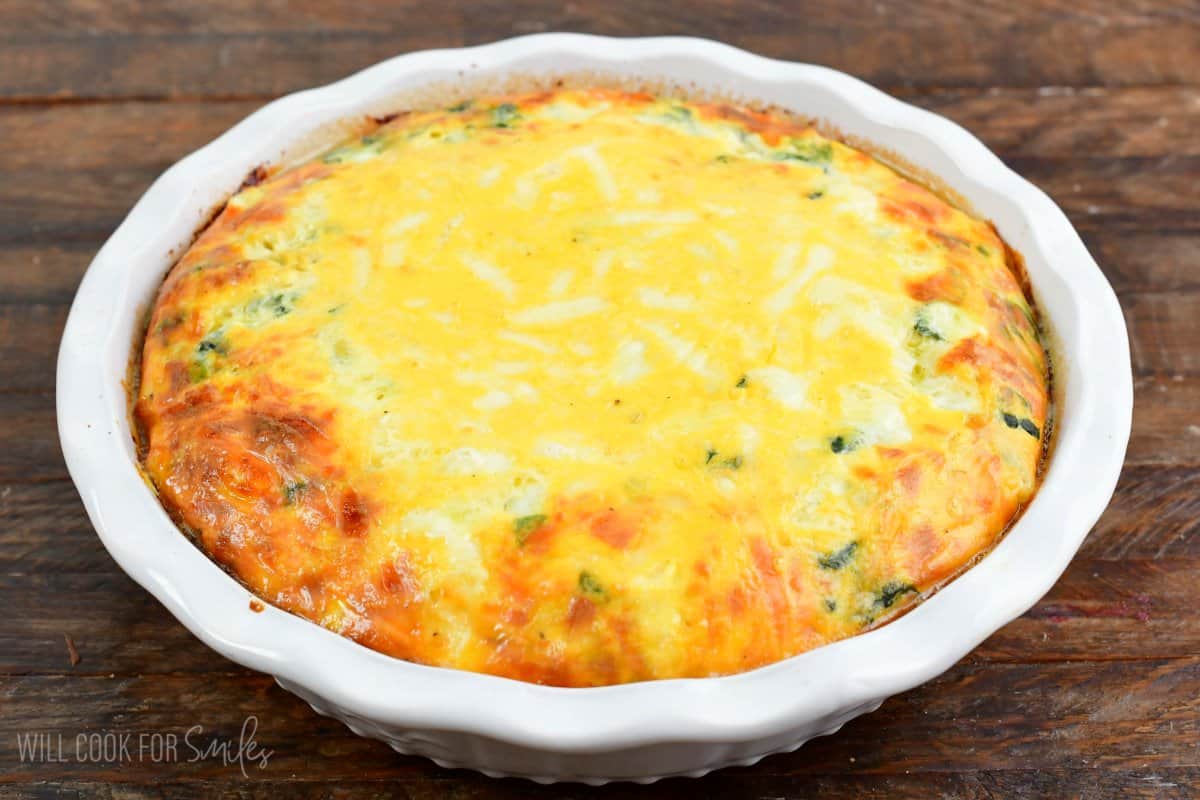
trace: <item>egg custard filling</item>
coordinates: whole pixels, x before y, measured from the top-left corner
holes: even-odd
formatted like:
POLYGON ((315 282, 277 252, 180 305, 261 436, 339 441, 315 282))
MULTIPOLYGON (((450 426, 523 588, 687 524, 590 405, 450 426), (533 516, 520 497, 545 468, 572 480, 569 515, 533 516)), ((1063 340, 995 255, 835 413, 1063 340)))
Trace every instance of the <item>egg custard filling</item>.
POLYGON ((854 635, 911 605, 991 547, 1036 490, 1049 413, 1049 364, 1014 257, 993 229, 866 154, 781 114, 592 88, 500 97, 397 116, 303 164, 257 179, 236 194, 172 269, 156 298, 143 346, 135 407, 145 472, 171 515, 210 557, 268 602, 399 659, 550 684, 580 686, 740 672, 854 635))

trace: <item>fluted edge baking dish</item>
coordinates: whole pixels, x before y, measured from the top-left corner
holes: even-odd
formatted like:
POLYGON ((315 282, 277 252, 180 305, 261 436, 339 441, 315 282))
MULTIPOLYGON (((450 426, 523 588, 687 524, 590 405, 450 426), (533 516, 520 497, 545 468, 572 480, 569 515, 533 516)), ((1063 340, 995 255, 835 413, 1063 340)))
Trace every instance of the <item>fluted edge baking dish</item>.
POLYGON ((940 116, 915 108, 834 69, 762 58, 720 43, 688 38, 619 39, 571 34, 541 34, 470 48, 400 55, 339 82, 275 100, 163 173, 94 258, 78 290, 63 335, 57 370, 57 421, 68 468, 103 543, 121 567, 205 643, 235 662, 270 674, 321 713, 338 718, 359 734, 384 740, 400 752, 427 756, 440 764, 547 781, 653 780, 674 775, 696 775, 795 748, 944 671, 995 631, 1033 605, 1056 581, 1109 501, 1121 468, 1132 422, 1132 381, 1127 331, 1114 293, 1064 214, 1044 193, 1008 168, 971 134, 940 116), (130 351, 162 276, 212 212, 261 164, 280 164, 334 140, 350 121, 433 99, 462 96, 468 87, 550 81, 569 74, 599 81, 647 84, 795 111, 929 179, 989 221, 1024 259, 1036 301, 1048 326, 1056 395, 1055 443, 1037 496, 997 546, 970 569, 902 617, 880 628, 750 672, 718 678, 661 681, 583 689, 553 688, 391 659, 274 607, 251 611, 249 593, 178 532, 139 471, 126 411, 130 351))

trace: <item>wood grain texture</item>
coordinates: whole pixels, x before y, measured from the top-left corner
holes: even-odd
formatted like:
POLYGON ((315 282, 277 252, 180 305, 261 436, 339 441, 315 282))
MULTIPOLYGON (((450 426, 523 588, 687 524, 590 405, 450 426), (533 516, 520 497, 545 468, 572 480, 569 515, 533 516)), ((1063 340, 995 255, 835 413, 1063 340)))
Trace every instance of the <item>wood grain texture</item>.
MULTIPOLYGON (((1195 377, 1200 377, 1200 353, 1193 344, 1200 339, 1200 291, 1170 292, 1126 293, 1123 308, 1131 339, 1132 361, 1135 374, 1139 376, 1167 375, 1180 384, 1175 390, 1194 391, 1195 377)), ((53 388, 53 376, 38 368, 53 360, 69 308, 65 303, 20 302, 7 304, 0 302, 0 358, 11 366, 13 373, 6 386, 7 391, 48 391, 53 388)))
POLYGON ((16 1, 0 25, 10 36, 0 55, 0 98, 265 97, 331 81, 387 57, 413 49, 480 43, 523 33, 562 30, 621 35, 688 34, 720 39, 770 56, 828 64, 886 86, 1170 85, 1190 82, 1197 73, 1199 25, 1195 4, 1147 3, 1113 12, 1099 4, 1028 3, 1019 8, 959 1, 932 3, 915 14, 903 4, 872 4, 760 2, 744 5, 719 1, 662 4, 491 2, 385 3, 215 4, 179 12, 125 5, 125 13, 109 14, 102 4, 69 3, 62 9, 16 1))
MULTIPOLYGON (((1104 513, 1082 546, 1079 558, 1094 562, 1131 562, 1200 559, 1200 472, 1194 466, 1127 465, 1118 483, 1112 504, 1104 513)), ((30 482, 22 476, 0 483, 0 576, 22 576, 119 575, 119 569, 103 548, 86 517, 73 484, 64 477, 30 482)))
POLYGON ((815 798, 848 797, 860 800, 894 800, 898 798, 955 798, 959 800, 997 800, 1001 798, 1076 798, 1080 800, 1185 800, 1195 797, 1194 787, 1200 780, 1200 768, 1176 768, 1120 771, 1087 769, 1022 770, 984 770, 960 773, 943 772, 884 775, 857 774, 850 770, 812 776, 746 776, 735 770, 707 776, 699 789, 695 780, 674 779, 649 787, 590 788, 573 785, 542 787, 512 780, 495 781, 461 772, 447 773, 445 777, 358 779, 339 780, 336 786, 302 777, 283 779, 180 781, 141 783, 64 781, 32 785, 24 794, 7 793, 0 784, 0 798, 25 797, 33 798, 94 797, 103 800, 138 800, 145 798, 194 799, 218 796, 254 800, 272 800, 282 797, 310 800, 333 797, 377 799, 401 797, 411 800, 494 798, 501 800, 583 800, 615 796, 637 800, 652 798, 671 800, 744 797, 755 798, 815 798))
MULTIPOLYGON (((146 593, 138 589, 126 576, 107 570, 98 574, 30 575, 0 575, 0 603, 8 612, 0 621, 0 675, 61 675, 76 676, 241 673, 240 669, 198 642, 146 593), (81 660, 72 665, 63 637, 71 636, 81 660)), ((1187 658, 1200 652, 1200 610, 1194 605, 1194 587, 1200 579, 1200 559, 1120 562, 1078 559, 1052 591, 1030 611, 992 636, 971 655, 969 663, 1042 663, 1136 661, 1151 657, 1164 660, 1187 658)))
MULTIPOLYGON (((429 29, 449 38, 475 26, 503 25, 507 19, 545 19, 549 28, 560 22, 575 30, 590 18, 633 31, 641 26, 674 25, 726 34, 739 27, 754 32, 775 31, 781 23, 803 21, 814 25, 877 29, 888 28, 951 29, 967 25, 1037 24, 1057 20, 1099 26, 1200 22, 1200 5, 1159 0, 1135 0, 1116 7, 1104 0, 1027 0, 1020 5, 952 0, 921 4, 877 4, 866 10, 834 0, 813 0, 803 3, 757 0, 739 7, 710 0, 684 5, 662 4, 652 9, 616 4, 592 8, 577 4, 548 4, 521 0, 427 4, 410 0, 360 0, 352 6, 361 13, 347 14, 344 5, 316 0, 269 1, 250 8, 235 0, 165 6, 128 0, 11 0, 0 13, 0 30, 22 30, 31 33, 57 33, 120 34, 139 33, 172 34, 184 31, 223 34, 310 32, 366 32, 405 29, 429 39, 429 29)), ((537 27, 527 22, 522 28, 537 27)))
MULTIPOLYGON (((1003 155, 1050 158, 1075 157, 1121 158, 1200 155, 1200 143, 1194 133, 1200 122, 1200 90, 1186 86, 1074 89, 1066 86, 1034 89, 933 89, 918 93, 897 91, 904 99, 957 121, 982 138, 987 145, 1003 155)), ((0 135, 17 146, 0 150, 0 170, 19 170, 47 166, 69 170, 102 168, 121 164, 158 169, 207 142, 263 105, 260 101, 164 102, 131 101, 82 105, 64 104, 16 105, 0 109, 0 135), (76 146, 82 136, 89 140, 86 149, 76 146)))
POLYGON ((149 3, 132 0, 10 0, 0 4, 0 227, 0 645, 0 797, 551 797, 1142 798, 1200 798, 1200 130, 1200 4, 1192 0, 1037 0, 851 4, 834 0, 564 3, 289 0, 149 3), (1135 370, 1135 416, 1127 463, 1111 505, 1050 594, 942 676, 797 752, 706 777, 633 788, 542 787, 443 769, 357 737, 274 685, 208 650, 118 569, 99 542, 66 475, 55 428, 53 363, 68 304, 93 253, 159 173, 278 94, 333 80, 395 53, 557 29, 624 35, 689 34, 721 39, 774 57, 829 63, 964 125, 1062 205, 1120 296, 1129 329, 1135 370), (219 762, 23 762, 17 748, 18 733, 62 734, 70 755, 77 732, 185 733, 192 725, 233 740, 249 714, 259 719, 258 741, 275 752, 262 771, 219 762), (64 637, 70 637, 81 659, 74 665, 64 637))
MULTIPOLYGON (((68 481, 11 484, 0 488, 0 607, 10 611, 0 618, 0 674, 97 675, 116 673, 237 672, 241 670, 201 645, 146 593, 138 590, 105 553, 76 501, 74 489, 68 481), (83 662, 71 666, 62 639, 65 633, 73 638, 83 662)), ((1200 581, 1200 475, 1193 469, 1128 468, 1120 481, 1112 508, 1102 517, 1080 554, 1056 587, 1027 614, 988 639, 971 657, 973 661, 1014 662, 1133 660, 1146 657, 1183 658, 1200 652, 1200 605, 1195 604, 1195 587, 1200 581)))
MULTIPOLYGON (((1125 231, 1101 229, 1083 231, 1085 242, 1119 296, 1123 298, 1142 293, 1200 293, 1200 271, 1192 267, 1200 261, 1200 232, 1152 231, 1125 231)), ((93 240, 65 241, 43 244, 18 244, 0 245, 0 303, 14 304, 69 305, 80 279, 108 232, 104 231, 93 240)))
MULTIPOLYGON (((1127 466, 1151 465, 1196 467, 1200 460, 1200 421, 1197 417, 1197 409, 1200 405, 1200 377, 1178 375, 1154 376, 1135 379, 1135 410, 1132 433, 1126 458, 1127 466)), ((9 424, 0 427, 0 481, 36 481, 65 478, 67 474, 58 443, 52 393, 46 389, 0 393, 0 415, 9 424)))
MULTIPOLYGON (((1200 701, 1193 689, 1200 676, 1200 659, 1034 664, 961 664, 923 687, 889 700, 878 712, 850 723, 835 736, 814 740, 796 753, 776 756, 730 773, 748 776, 819 776, 834 771, 881 775, 929 772, 1065 769, 1142 770, 1167 769, 1194 764, 1200 742, 1200 701), (1026 720, 1035 714, 1043 726, 1031 727, 1026 720), (1055 730, 1054 739, 1046 741, 1045 730, 1055 730)), ((11 759, 20 731, 61 733, 69 748, 80 731, 108 731, 118 734, 154 731, 184 733, 193 725, 202 725, 207 735, 236 739, 246 717, 257 716, 259 744, 275 751, 265 772, 276 775, 302 774, 330 781, 445 773, 416 758, 399 758, 379 743, 358 738, 333 721, 315 718, 305 704, 282 690, 267 676, 216 673, 94 676, 11 676, 0 679, 0 697, 6 705, 0 728, 0 752, 11 759)), ((153 780, 228 778, 238 767, 209 759, 190 763, 157 764, 153 780)), ((116 780, 131 770, 106 760, 69 760, 56 766, 58 780, 116 780)), ((6 780, 35 781, 45 765, 20 761, 19 755, 6 780)))
MULTIPOLYGON (((991 94, 984 92, 937 92, 912 99, 970 126, 1017 170, 1050 193, 1084 232, 1153 228, 1197 233, 1200 220, 1193 211, 1200 203, 1200 158, 1193 131, 1200 122, 1200 92, 1190 89, 1110 89, 1086 94, 1029 90, 991 94), (1056 121, 1070 120, 1063 130, 1056 121)), ((81 242, 98 243, 112 230, 154 179, 174 161, 212 139, 260 105, 254 102, 202 103, 133 103, 107 105, 14 107, 0 108, 0 134, 14 146, 0 153, 0 170, 12 178, 0 185, 0 244, 81 242), (77 148, 79 140, 96 141, 95 147, 77 148)))

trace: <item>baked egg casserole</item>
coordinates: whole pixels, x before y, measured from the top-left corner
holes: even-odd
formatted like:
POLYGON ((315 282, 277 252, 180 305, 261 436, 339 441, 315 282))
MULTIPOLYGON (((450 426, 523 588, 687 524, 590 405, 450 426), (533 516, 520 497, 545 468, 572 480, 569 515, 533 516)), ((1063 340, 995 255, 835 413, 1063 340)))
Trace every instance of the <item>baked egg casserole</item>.
POLYGON ((1050 416, 1049 364, 1018 260, 992 228, 876 159, 784 114, 607 89, 563 90, 465 101, 449 108, 400 114, 307 162, 272 174, 257 170, 171 269, 154 303, 136 370, 133 407, 144 473, 175 521, 206 553, 262 599, 380 651, 410 661, 568 687, 730 674, 765 665, 879 625, 958 573, 995 542, 1036 491, 1050 416))

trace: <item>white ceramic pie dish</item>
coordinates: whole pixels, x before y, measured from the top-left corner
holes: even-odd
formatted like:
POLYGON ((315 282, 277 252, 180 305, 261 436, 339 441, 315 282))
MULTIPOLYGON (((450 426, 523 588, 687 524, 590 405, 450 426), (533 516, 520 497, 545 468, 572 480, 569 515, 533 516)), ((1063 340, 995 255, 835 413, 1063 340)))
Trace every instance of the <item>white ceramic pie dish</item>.
POLYGON ((359 734, 382 739, 399 751, 427 756, 440 764, 547 781, 651 780, 672 775, 696 775, 794 748, 940 673, 1038 600, 1058 578, 1113 494, 1132 424, 1132 379, 1125 322, 1112 290, 1060 208, 958 126, 830 69, 765 59, 721 44, 688 38, 617 39, 549 33, 474 48, 405 54, 334 84, 274 101, 161 175, 99 252, 80 285, 63 336, 57 371, 58 424, 66 461, 94 526, 118 564, 204 642, 235 662, 269 673, 323 714, 334 715, 359 734), (169 266, 210 214, 258 164, 275 163, 336 137, 338 123, 489 83, 569 74, 656 84, 779 106, 819 119, 851 138, 896 155, 956 192, 1024 256, 1038 305, 1052 330, 1057 406, 1056 443, 1037 497, 993 552, 928 600, 887 626, 751 672, 722 678, 663 681, 589 689, 553 688, 394 660, 276 608, 251 612, 248 592, 180 534, 141 477, 128 421, 125 384, 131 349, 146 309, 169 266))

